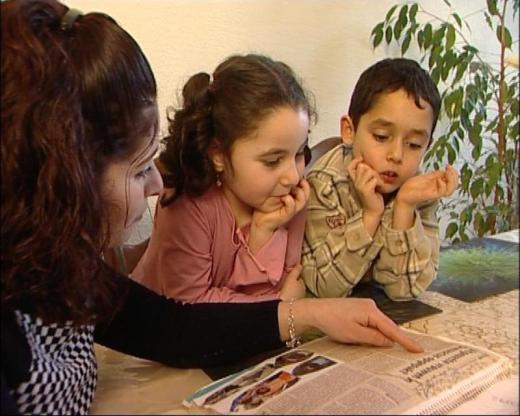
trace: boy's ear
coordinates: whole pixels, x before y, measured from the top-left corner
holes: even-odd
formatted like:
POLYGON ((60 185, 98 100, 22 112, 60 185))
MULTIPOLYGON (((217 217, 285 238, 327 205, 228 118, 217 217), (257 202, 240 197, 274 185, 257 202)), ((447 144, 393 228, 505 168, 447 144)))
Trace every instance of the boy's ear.
POLYGON ((346 114, 345 114, 341 117, 340 122, 340 127, 341 135, 343 143, 351 145, 353 144, 353 138, 355 133, 354 131, 354 127, 351 117, 346 114))
POLYGON ((214 167, 217 172, 223 172, 225 164, 224 163, 224 156, 218 144, 214 141, 211 145, 208 152, 209 157, 214 167))

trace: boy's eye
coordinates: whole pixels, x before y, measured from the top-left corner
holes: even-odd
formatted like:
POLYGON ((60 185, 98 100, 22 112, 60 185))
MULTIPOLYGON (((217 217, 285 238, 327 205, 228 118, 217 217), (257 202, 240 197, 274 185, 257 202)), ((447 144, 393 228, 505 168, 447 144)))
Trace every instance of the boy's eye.
POLYGON ((410 148, 414 150, 418 150, 422 149, 422 145, 420 144, 410 142, 409 144, 410 148))
POLYGON ((374 138, 378 141, 383 141, 387 139, 388 137, 387 135, 379 133, 373 133, 374 138))

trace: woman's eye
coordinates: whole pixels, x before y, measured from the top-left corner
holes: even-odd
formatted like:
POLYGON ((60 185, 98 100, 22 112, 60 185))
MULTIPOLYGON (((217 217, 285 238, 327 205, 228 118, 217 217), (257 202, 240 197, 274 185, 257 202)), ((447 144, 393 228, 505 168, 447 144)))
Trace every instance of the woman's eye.
POLYGON ((153 169, 152 166, 147 166, 142 170, 138 172, 137 171, 136 177, 139 178, 145 178, 152 170, 153 169))

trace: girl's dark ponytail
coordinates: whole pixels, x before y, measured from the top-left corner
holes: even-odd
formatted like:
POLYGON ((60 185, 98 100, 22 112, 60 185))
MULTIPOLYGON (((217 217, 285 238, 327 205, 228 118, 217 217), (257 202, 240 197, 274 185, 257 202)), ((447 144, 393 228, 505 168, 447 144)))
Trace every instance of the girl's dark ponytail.
MULTIPOLYGON (((165 149, 160 156, 161 163, 168 168, 164 176, 165 187, 175 188, 175 196, 185 193, 194 196, 201 194, 216 181, 216 175, 211 162, 208 157, 208 150, 214 135, 212 111, 212 105, 211 78, 209 74, 202 72, 190 77, 182 90, 183 107, 168 115, 169 127, 169 135, 164 139, 165 149)), ((167 204, 176 197, 172 197, 161 200, 162 205, 167 204)))

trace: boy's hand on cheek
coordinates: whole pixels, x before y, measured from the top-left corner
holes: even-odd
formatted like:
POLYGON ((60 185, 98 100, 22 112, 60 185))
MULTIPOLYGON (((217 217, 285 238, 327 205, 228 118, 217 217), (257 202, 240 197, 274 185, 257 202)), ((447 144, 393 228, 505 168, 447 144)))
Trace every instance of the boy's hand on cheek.
POLYGON ((420 203, 430 200, 434 200, 443 197, 451 195, 457 187, 458 181, 458 172, 452 166, 448 165, 445 171, 435 171, 411 177, 402 185, 397 194, 396 199, 396 203, 403 204, 413 207, 420 203))
POLYGON ((364 163, 362 157, 357 157, 347 166, 347 170, 360 197, 363 209, 366 214, 380 217, 384 211, 384 202, 383 195, 375 189, 377 188, 375 187, 383 185, 383 182, 376 171, 371 168, 368 164, 364 163))

